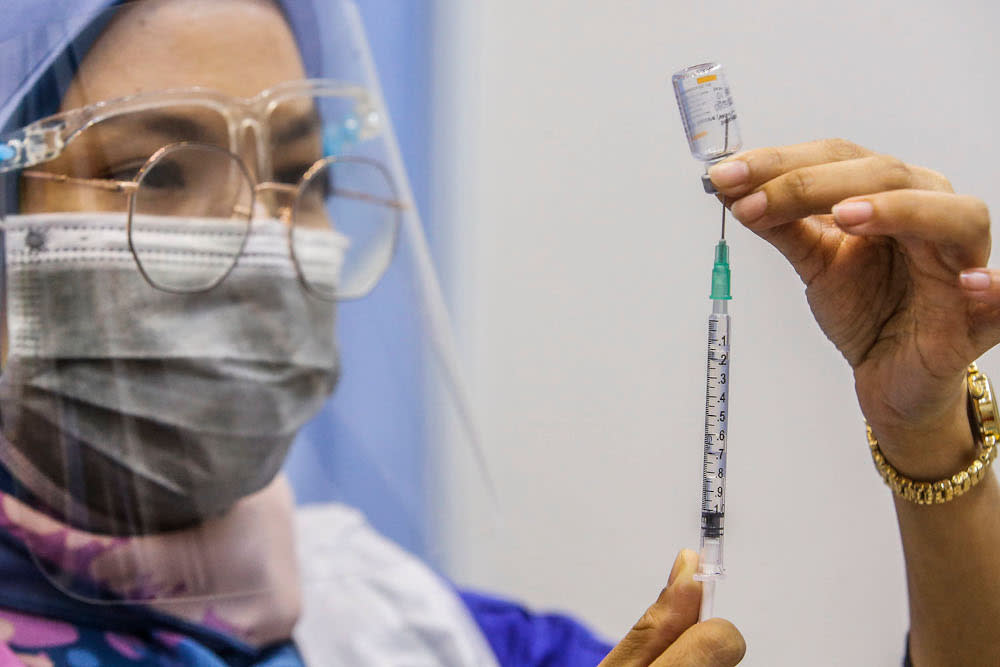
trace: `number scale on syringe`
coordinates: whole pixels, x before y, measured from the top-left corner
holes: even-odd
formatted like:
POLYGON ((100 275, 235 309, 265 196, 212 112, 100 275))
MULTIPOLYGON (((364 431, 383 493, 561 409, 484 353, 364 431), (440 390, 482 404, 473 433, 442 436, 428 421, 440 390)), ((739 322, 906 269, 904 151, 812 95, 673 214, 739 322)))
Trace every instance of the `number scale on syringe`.
MULTIPOLYGON (((706 394, 702 516, 702 538, 722 538, 724 525, 725 499, 726 452, 730 346, 730 316, 724 312, 713 312, 709 319, 708 352, 706 394)), ((725 304, 716 302, 724 308, 725 304)))

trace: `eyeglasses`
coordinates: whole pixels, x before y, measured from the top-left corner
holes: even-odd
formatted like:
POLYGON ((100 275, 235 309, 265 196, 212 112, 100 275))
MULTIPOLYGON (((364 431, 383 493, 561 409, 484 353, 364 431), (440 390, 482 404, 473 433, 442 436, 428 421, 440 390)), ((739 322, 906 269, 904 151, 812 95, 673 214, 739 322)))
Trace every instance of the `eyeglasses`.
POLYGON ((185 141, 197 141, 227 148, 239 154, 245 133, 252 132, 256 136, 258 171, 265 178, 271 178, 293 151, 305 142, 320 139, 326 155, 338 152, 341 147, 378 136, 381 132, 382 114, 364 88, 330 79, 307 79, 280 83, 249 98, 231 96, 211 89, 196 87, 150 92, 98 102, 43 118, 15 131, 0 136, 0 173, 28 168, 59 158, 85 132, 94 146, 112 153, 142 140, 159 141, 158 146, 185 141))
POLYGON ((342 155, 343 150, 372 144, 380 132, 380 115, 364 90, 326 79, 282 83, 251 98, 235 98, 201 88, 148 93, 99 103, 48 117, 0 138, 0 172, 20 170, 23 202, 34 211, 120 210, 127 219, 128 242, 140 272, 152 287, 169 292, 192 293, 213 289, 233 270, 246 244, 252 218, 268 215, 286 222, 290 255, 303 287, 325 301, 364 297, 375 285, 390 264, 406 204, 402 203, 389 170, 377 159, 363 155, 342 155), (315 261, 316 231, 333 231, 347 242, 339 274, 331 281, 330 269, 315 261), (163 240, 171 234, 184 234, 205 241, 197 253, 165 253, 163 240), (239 155, 255 155, 254 172, 239 155), (171 270, 182 258, 188 265, 183 273, 171 270))
POLYGON ((327 156, 314 162, 296 185, 273 182, 255 183, 242 160, 230 151, 213 145, 185 142, 162 147, 153 154, 130 181, 82 178, 26 169, 21 177, 128 195, 127 230, 129 248, 144 279, 155 288, 172 293, 194 293, 212 290, 232 271, 244 249, 254 213, 272 209, 288 229, 289 252, 301 284, 315 296, 332 302, 359 298, 370 292, 387 268, 393 254, 405 205, 400 201, 389 171, 376 160, 358 156, 327 156), (340 235, 347 245, 338 276, 331 280, 328 266, 304 260, 317 238, 315 231, 330 230, 340 235), (187 269, 181 278, 169 266, 178 259, 163 249, 162 236, 173 234, 209 236, 192 272, 190 250, 184 252, 187 269))

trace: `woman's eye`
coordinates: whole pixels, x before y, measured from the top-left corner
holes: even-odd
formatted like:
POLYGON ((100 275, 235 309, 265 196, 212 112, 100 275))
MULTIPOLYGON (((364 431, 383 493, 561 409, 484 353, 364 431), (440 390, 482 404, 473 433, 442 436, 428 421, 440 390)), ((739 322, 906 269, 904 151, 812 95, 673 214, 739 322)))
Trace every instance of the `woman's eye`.
MULTIPOLYGON (((334 193, 334 187, 330 176, 324 169, 324 173, 313 177, 313 181, 307 188, 309 195, 314 196, 318 195, 324 200, 329 199, 334 193), (318 177, 320 180, 319 184, 315 183, 318 177)), ((314 164, 310 163, 284 169, 279 169, 275 171, 275 181, 288 184, 297 184, 302 177, 314 164)))
POLYGON ((302 164, 281 168, 275 170, 275 181, 280 183, 291 184, 296 184, 312 165, 310 164, 302 164))
POLYGON ((167 158, 159 160, 144 173, 140 186, 164 190, 171 189, 175 190, 185 188, 187 180, 184 166, 176 161, 167 158))
POLYGON ((99 174, 99 178, 121 181, 132 181, 144 163, 142 160, 136 160, 110 166, 99 174))

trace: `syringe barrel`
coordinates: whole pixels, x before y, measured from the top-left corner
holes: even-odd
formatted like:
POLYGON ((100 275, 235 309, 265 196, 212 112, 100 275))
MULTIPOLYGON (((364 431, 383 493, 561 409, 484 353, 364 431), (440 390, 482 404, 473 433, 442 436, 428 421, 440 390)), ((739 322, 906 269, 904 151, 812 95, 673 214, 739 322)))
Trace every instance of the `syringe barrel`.
POLYGON ((708 346, 702 499, 701 508, 701 554, 698 575, 704 577, 721 577, 724 573, 722 558, 722 547, 724 535, 725 498, 728 438, 728 405, 730 382, 730 370, 731 320, 728 312, 728 301, 724 299, 713 299, 713 306, 708 325, 708 346))
POLYGON ((688 67, 673 74, 672 81, 680 113, 691 153, 700 161, 710 164, 738 151, 743 146, 732 96, 722 64, 710 62, 688 67))

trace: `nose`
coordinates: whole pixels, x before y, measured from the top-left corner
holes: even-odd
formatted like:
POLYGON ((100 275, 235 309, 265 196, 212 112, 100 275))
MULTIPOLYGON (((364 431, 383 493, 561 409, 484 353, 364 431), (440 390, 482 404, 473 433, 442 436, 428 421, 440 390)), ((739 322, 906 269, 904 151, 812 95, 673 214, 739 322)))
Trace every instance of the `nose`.
POLYGON ((291 217, 291 210, 294 203, 295 189, 269 181, 271 169, 267 153, 261 149, 263 145, 259 126, 253 119, 247 118, 241 124, 237 144, 237 154, 246 166, 255 184, 255 201, 252 213, 255 218, 278 218, 288 222, 291 217))
POLYGON ((252 120, 245 120, 241 125, 237 139, 236 153, 245 164, 255 183, 259 183, 262 179, 262 172, 265 165, 262 165, 259 148, 259 132, 252 120))
POLYGON ((254 218, 278 218, 287 224, 291 224, 292 212, 297 191, 296 186, 272 182, 265 182, 257 185, 255 189, 255 202, 253 212, 254 218))

